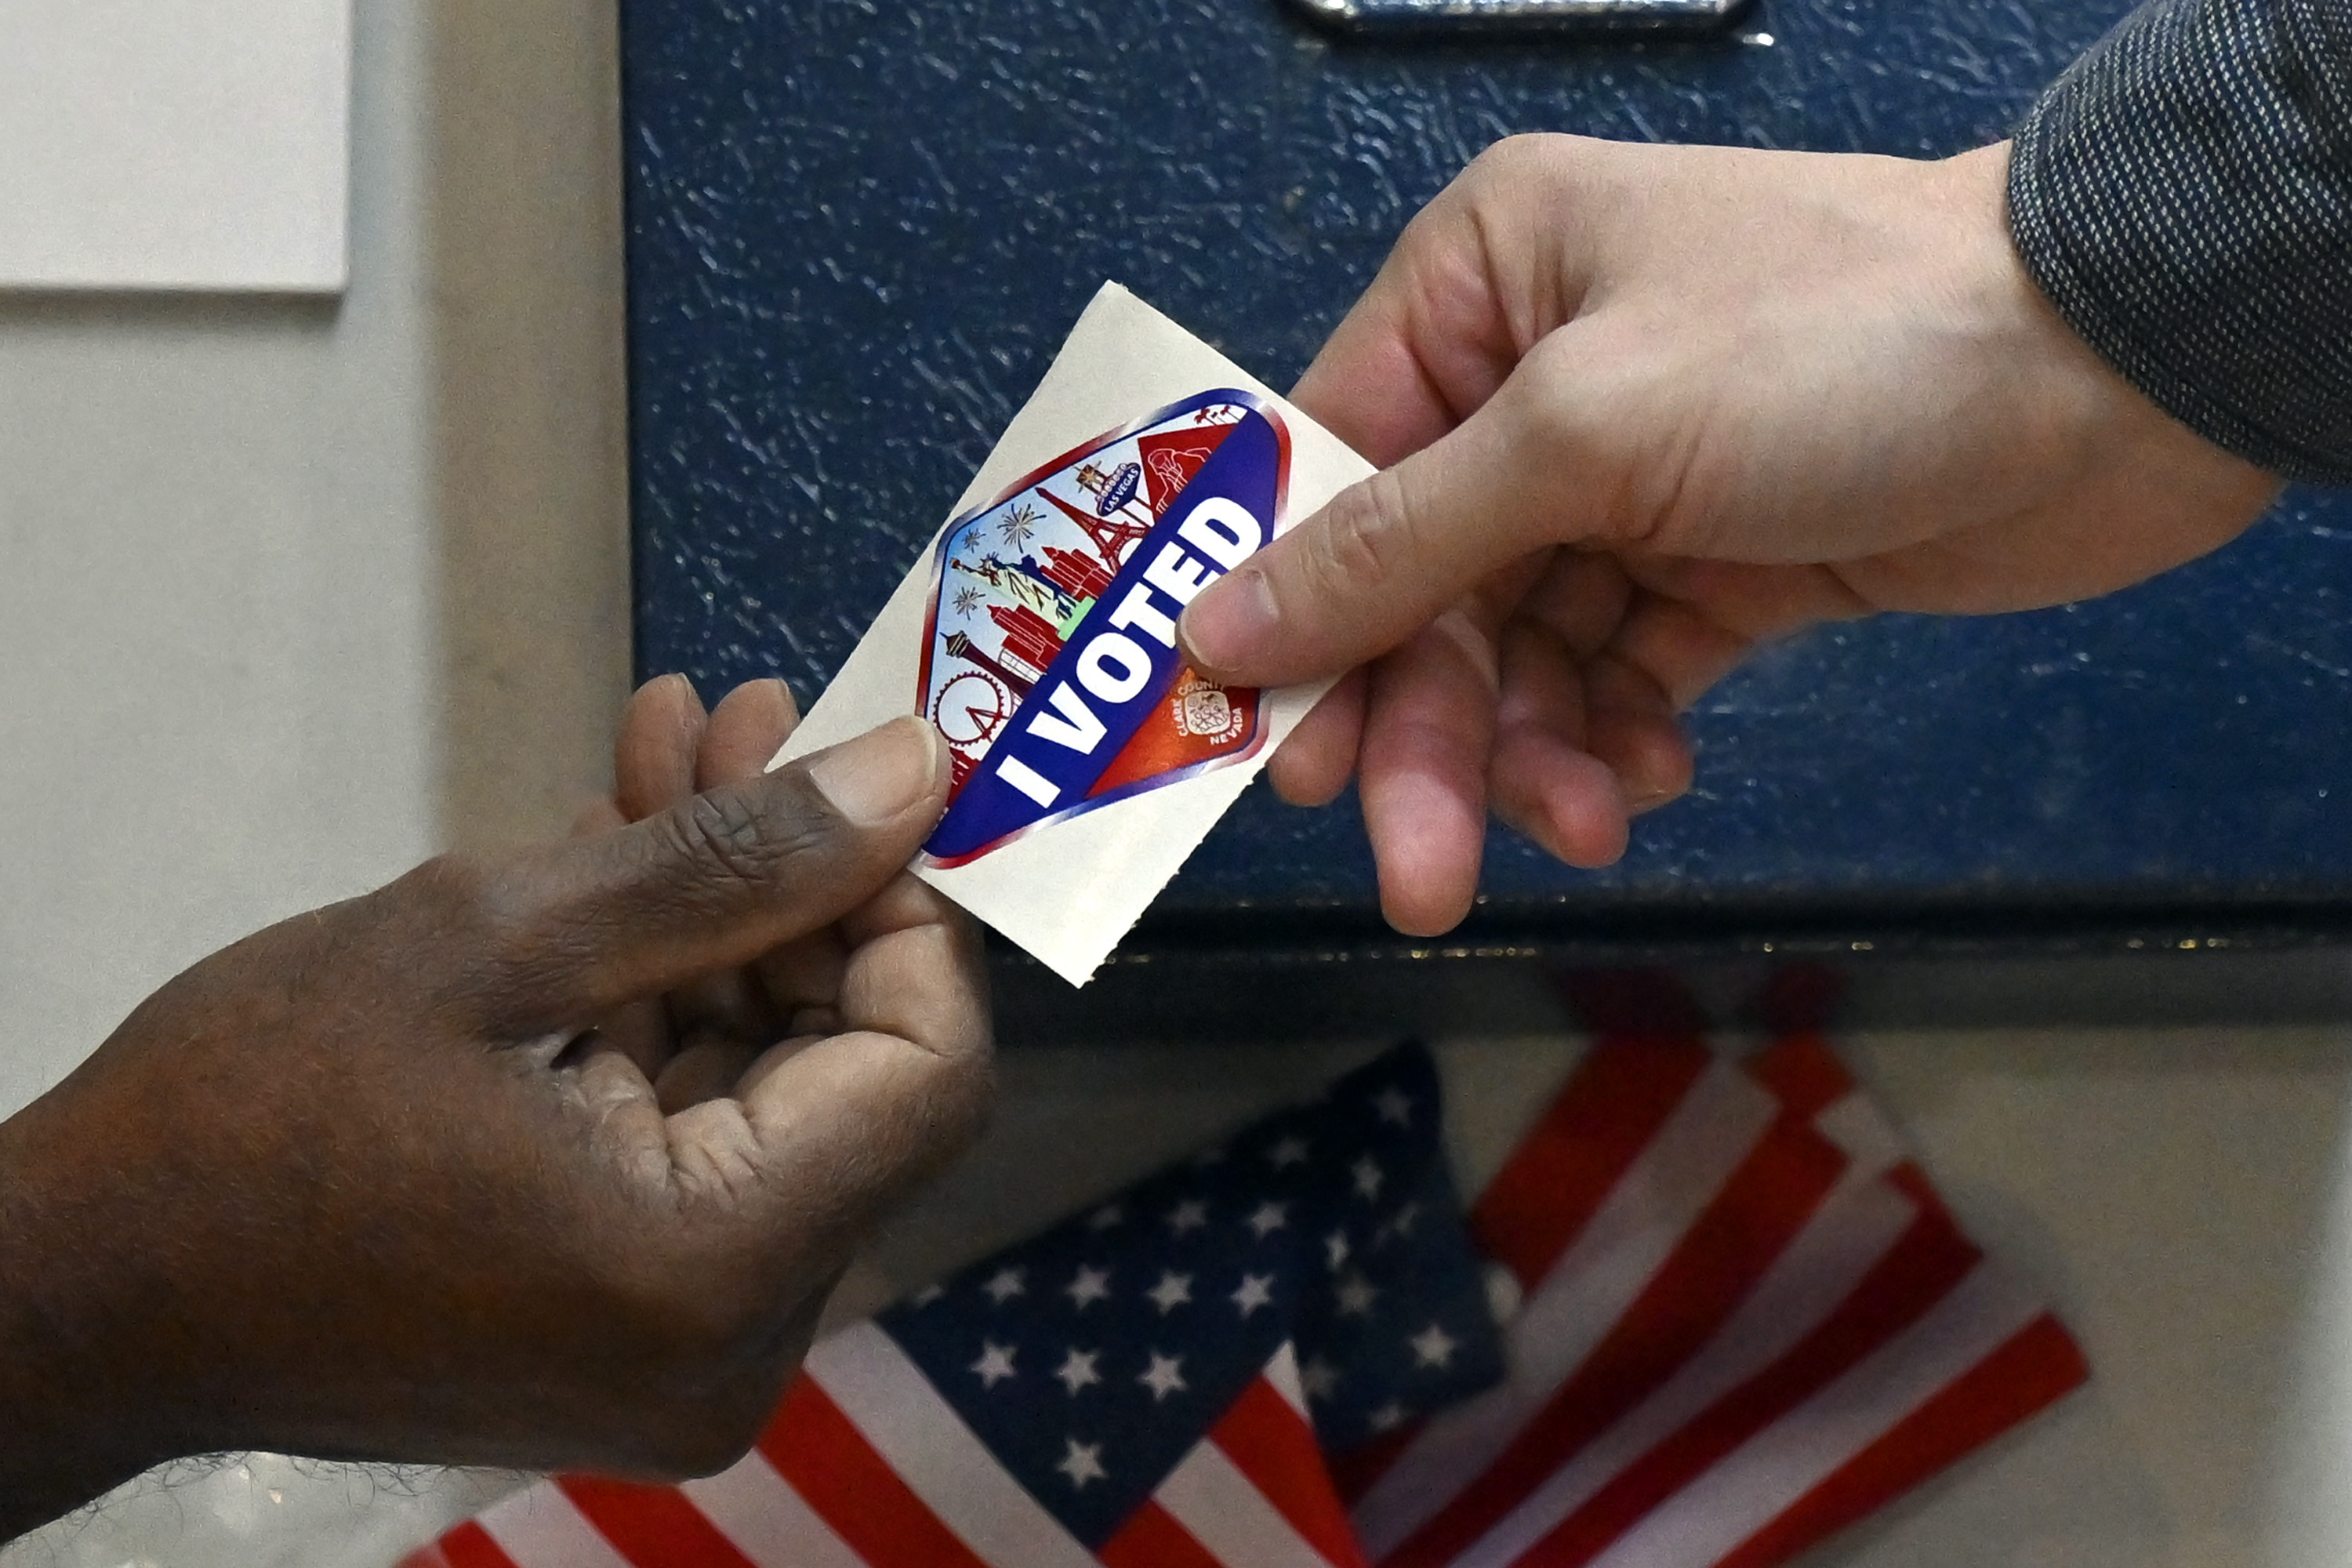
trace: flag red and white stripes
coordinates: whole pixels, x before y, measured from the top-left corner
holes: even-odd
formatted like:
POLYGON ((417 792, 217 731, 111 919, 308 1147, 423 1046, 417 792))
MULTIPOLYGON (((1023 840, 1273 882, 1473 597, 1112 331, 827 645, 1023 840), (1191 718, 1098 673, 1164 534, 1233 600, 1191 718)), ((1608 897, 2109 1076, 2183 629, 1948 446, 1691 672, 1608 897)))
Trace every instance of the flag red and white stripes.
POLYGON ((1743 1063, 1715 1054, 1696 1037, 1601 1039, 1474 1210, 1473 1231, 1524 1295, 1505 1333, 1509 1371, 1505 1384, 1339 1468, 1361 1544, 1379 1568, 1767 1568, 1877 1508, 2079 1384, 2088 1371, 2063 1327, 1967 1241, 1889 1128, 1819 1038, 1800 1033, 1743 1063))
POLYGON ((1332 1463, 1318 1449, 1288 1345, 1109 1541, 1089 1552, 1000 1465, 887 1333, 859 1324, 819 1344, 753 1453, 722 1476, 669 1489, 564 1478, 520 1493, 411 1559, 405 1568, 1775 1568, 2062 1397, 2088 1374, 2078 1350, 2053 1316, 1969 1243, 1890 1129, 1820 1038, 1793 1033, 1742 1060, 1690 1034, 1602 1034, 1475 1207, 1472 1228, 1520 1302, 1505 1328, 1509 1374, 1492 1391, 1332 1463))
POLYGON ((999 1468, 887 1336, 858 1324, 820 1344, 752 1453, 721 1476, 669 1489, 564 1477, 521 1491, 410 1558, 403 1568, 1365 1568, 1305 1411, 1295 1360, 1286 1346, 1111 1541, 1091 1554, 999 1468))

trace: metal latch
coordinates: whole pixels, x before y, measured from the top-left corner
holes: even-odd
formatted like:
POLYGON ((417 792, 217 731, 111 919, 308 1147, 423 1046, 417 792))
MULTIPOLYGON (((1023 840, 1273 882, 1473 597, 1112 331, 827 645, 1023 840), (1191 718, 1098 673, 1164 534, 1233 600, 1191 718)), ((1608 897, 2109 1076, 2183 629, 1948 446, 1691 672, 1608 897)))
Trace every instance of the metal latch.
POLYGON ((1748 6, 1751 0, 1291 0, 1299 10, 1328 27, 1360 33, 1421 33, 1439 36, 1494 32, 1614 32, 1630 31, 1707 32, 1724 26, 1748 6))

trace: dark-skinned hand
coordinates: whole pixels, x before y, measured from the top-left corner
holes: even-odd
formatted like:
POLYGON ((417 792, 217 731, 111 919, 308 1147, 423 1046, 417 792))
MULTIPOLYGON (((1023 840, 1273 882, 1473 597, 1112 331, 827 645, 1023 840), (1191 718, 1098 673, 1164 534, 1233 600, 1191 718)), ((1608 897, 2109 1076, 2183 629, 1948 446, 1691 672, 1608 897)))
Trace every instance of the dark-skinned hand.
POLYGON ((795 715, 780 683, 745 687, 707 716, 684 680, 670 677, 636 695, 619 739, 616 795, 568 842, 498 857, 438 858, 375 893, 288 921, 200 963, 144 1002, 87 1063, 0 1131, 0 1540, 22 1532, 164 1458, 226 1450, 677 1477, 720 1468, 749 1445, 804 1350, 828 1292, 880 1214, 974 1136, 991 1097, 990 1030, 975 941, 959 915, 902 870, 943 809, 949 770, 929 726, 909 719, 762 776, 795 715))

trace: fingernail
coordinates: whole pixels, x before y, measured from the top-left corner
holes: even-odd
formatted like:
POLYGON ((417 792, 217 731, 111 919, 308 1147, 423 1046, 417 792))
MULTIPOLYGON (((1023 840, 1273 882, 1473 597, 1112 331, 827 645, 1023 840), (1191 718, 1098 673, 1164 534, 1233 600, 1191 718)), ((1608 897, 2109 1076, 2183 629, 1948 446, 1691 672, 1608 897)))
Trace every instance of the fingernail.
POLYGON ((771 678, 764 684, 769 688, 771 700, 783 717, 785 724, 796 726, 802 715, 800 708, 788 682, 780 678, 771 678))
POLYGON ((1272 591, 1262 572, 1245 565, 1206 591, 1186 610, 1179 625, 1182 640, 1195 660, 1213 672, 1234 672, 1259 660, 1268 652, 1277 628, 1277 613, 1272 591))
POLYGON ((808 777, 845 820, 867 828, 891 823, 930 796, 945 769, 943 742, 929 721, 912 714, 894 721, 861 737, 826 750, 811 762, 808 777))

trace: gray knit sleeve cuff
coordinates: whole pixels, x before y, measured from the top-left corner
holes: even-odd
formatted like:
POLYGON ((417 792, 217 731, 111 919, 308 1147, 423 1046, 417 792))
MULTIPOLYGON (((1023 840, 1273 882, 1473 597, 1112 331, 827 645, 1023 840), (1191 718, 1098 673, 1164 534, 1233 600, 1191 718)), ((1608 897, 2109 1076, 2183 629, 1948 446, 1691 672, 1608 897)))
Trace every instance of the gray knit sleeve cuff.
POLYGON ((2058 310, 2109 363, 2159 405, 2215 443, 2287 478, 2352 485, 2352 0, 2153 0, 2084 57, 2036 105, 2016 136, 2009 187, 2011 236, 2028 268, 2058 310))

